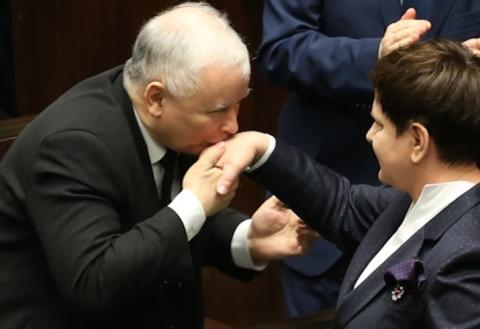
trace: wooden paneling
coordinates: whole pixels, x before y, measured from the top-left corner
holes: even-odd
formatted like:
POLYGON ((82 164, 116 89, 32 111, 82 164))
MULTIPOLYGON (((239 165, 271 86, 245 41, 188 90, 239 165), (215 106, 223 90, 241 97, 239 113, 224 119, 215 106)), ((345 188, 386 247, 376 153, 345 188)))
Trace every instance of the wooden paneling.
MULTIPOLYGON (((18 110, 24 115, 39 113, 50 103, 78 81, 124 62, 128 57, 136 34, 142 23, 159 11, 183 1, 147 0, 143 1, 133 0, 46 0, 42 1, 22 0, 12 0, 12 23, 14 50, 16 97, 18 110)), ((211 269, 205 269, 205 290, 206 312, 209 317, 238 328, 279 319, 283 311, 283 304, 277 268, 273 265, 251 283, 239 283, 211 269)), ((250 96, 243 104, 239 119, 241 130, 257 130, 274 133, 276 129, 277 115, 283 100, 283 93, 270 87, 258 71, 254 60, 251 85, 253 90, 250 96)), ((262 1, 229 0, 209 2, 228 14, 234 26, 244 38, 253 57, 261 38, 261 19, 262 1)), ((248 180, 242 180, 240 189, 232 206, 250 214, 261 204, 264 197, 264 190, 248 180)))

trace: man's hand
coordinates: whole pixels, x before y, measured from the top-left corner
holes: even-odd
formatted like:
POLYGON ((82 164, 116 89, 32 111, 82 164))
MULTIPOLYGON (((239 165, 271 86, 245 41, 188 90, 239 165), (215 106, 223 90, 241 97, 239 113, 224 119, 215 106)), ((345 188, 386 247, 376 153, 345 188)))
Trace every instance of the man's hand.
POLYGON ((476 56, 480 56, 480 38, 472 38, 463 42, 462 44, 473 52, 476 56))
POLYGON ((226 142, 226 150, 220 158, 216 165, 223 170, 222 176, 218 182, 217 187, 217 192, 222 195, 228 193, 238 179, 238 176, 249 166, 255 163, 266 151, 269 145, 269 138, 263 133, 251 131, 236 134, 228 140, 226 142))
POLYGON ((194 193, 202 205, 207 217, 228 206, 235 195, 235 191, 238 186, 238 179, 233 179, 231 182, 229 191, 225 194, 221 195, 216 192, 216 188, 218 181, 222 174, 222 170, 216 167, 216 164, 225 151, 225 143, 221 142, 203 151, 196 163, 192 165, 183 178, 183 188, 188 189, 194 193))
POLYGON ((285 208, 282 202, 277 198, 273 196, 266 200, 258 210, 252 215, 252 222, 249 235, 249 243, 251 256, 254 263, 258 264, 290 256, 303 254, 307 251, 313 239, 318 237, 319 234, 307 227, 304 223, 292 210, 285 208))
POLYGON ((407 47, 419 41, 422 36, 429 31, 431 27, 431 23, 426 20, 419 20, 415 19, 416 13, 414 9, 410 7, 398 21, 389 25, 386 30, 379 47, 379 58, 387 55, 391 52, 401 47, 407 47))

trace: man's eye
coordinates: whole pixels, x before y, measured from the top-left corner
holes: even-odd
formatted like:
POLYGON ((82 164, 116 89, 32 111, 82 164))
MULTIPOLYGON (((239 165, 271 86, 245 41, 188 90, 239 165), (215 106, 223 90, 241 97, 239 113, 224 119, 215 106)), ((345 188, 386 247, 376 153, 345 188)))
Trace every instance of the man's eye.
POLYGON ((229 108, 227 107, 220 107, 222 108, 218 108, 212 111, 211 113, 216 114, 220 113, 224 113, 224 112, 228 111, 229 108))

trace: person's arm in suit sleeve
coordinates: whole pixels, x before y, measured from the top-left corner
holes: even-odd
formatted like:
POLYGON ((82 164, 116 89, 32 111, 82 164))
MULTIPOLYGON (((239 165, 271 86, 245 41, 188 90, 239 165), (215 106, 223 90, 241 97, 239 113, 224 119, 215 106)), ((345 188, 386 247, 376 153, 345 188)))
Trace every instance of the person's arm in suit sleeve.
POLYGON ((379 215, 394 199, 399 197, 404 198, 405 194, 386 186, 351 185, 349 180, 315 161, 299 150, 273 138, 266 134, 255 132, 243 132, 236 135, 227 142, 227 150, 220 160, 219 165, 223 167, 223 174, 217 185, 217 193, 224 193, 230 190, 230 183, 247 168, 250 177, 262 184, 281 200, 285 203, 312 228, 347 252, 352 252, 360 242, 364 235, 379 215))
POLYGON ((378 58, 378 49, 382 37, 356 39, 342 36, 333 37, 325 34, 322 30, 321 24, 324 19, 323 6, 324 1, 314 0, 266 0, 264 4, 263 25, 263 40, 259 50, 258 60, 272 82, 289 89, 331 98, 363 95, 372 91, 372 87, 368 75, 378 58))
POLYGON ((130 302, 158 292, 164 280, 183 280, 192 275, 192 264, 189 246, 182 223, 174 211, 166 206, 149 218, 124 218, 129 215, 123 211, 124 193, 123 176, 108 149, 96 136, 84 131, 70 131, 56 134, 45 139, 38 150, 33 164, 32 187, 26 197, 26 210, 32 219, 56 286, 69 307, 85 316, 108 313, 115 310, 126 301, 130 302), (123 229, 122 220, 138 223, 128 230, 123 229))
POLYGON ((353 253, 368 230, 379 215, 391 202, 395 198, 404 194, 389 187, 384 186, 352 185, 347 178, 318 163, 299 150, 278 140, 275 148, 265 163, 257 169, 251 172, 249 176, 266 187, 275 195, 283 201, 309 225, 324 237, 337 245, 343 252, 353 253))

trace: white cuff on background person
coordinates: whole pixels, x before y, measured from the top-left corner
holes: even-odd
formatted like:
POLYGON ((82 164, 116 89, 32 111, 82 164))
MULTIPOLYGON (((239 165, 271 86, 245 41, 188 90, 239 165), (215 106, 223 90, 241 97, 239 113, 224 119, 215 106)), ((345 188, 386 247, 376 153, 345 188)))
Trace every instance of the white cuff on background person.
POLYGON ((260 271, 267 267, 268 263, 257 265, 254 264, 251 258, 249 245, 248 242, 248 234, 250 230, 251 222, 251 218, 240 223, 237 227, 232 238, 231 246, 231 250, 232 256, 234 262, 237 266, 249 269, 260 271))
POLYGON ((198 199, 193 192, 187 189, 183 189, 171 202, 168 206, 177 213, 181 220, 185 228, 187 236, 188 241, 194 238, 198 233, 202 227, 206 220, 206 216, 203 207, 198 199))
POLYGON ((266 151, 262 157, 254 164, 253 165, 246 168, 245 172, 250 172, 255 170, 261 166, 267 161, 274 149, 276 145, 276 141, 274 137, 269 134, 265 134, 269 139, 269 145, 266 151))

